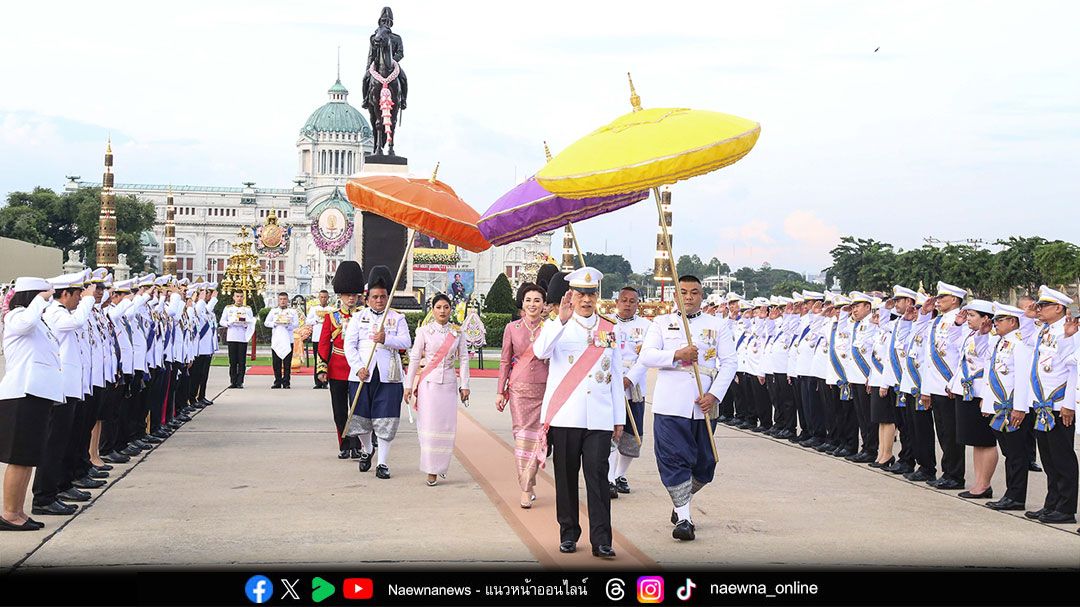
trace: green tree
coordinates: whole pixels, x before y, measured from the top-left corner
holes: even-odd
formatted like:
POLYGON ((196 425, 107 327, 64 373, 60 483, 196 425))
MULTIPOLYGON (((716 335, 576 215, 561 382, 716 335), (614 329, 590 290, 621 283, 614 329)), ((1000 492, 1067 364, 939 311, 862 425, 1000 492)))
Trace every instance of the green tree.
POLYGON ((514 294, 509 281, 505 274, 500 273, 494 282, 485 299, 484 306, 484 311, 490 313, 500 313, 514 315, 517 311, 517 306, 515 301, 514 294))
POLYGON ((1061 241, 1054 241, 1036 247, 1034 251, 1034 263, 1036 268, 1044 278, 1046 284, 1056 286, 1075 283, 1080 275, 1080 248, 1073 244, 1061 241))
POLYGON ((585 252, 584 255, 586 265, 595 268, 605 275, 614 274, 629 275, 632 271, 631 264, 622 255, 616 254, 611 255, 591 252, 585 252))
MULTIPOLYGON (((84 188, 59 194, 50 189, 38 187, 30 192, 13 192, 8 195, 7 205, 0 209, 0 235, 61 249, 66 257, 68 251, 79 251, 87 263, 93 263, 98 236, 100 207, 100 188, 84 188)), ((142 201, 133 196, 116 196, 116 204, 118 253, 128 254, 128 264, 137 272, 143 270, 145 261, 140 240, 141 233, 152 228, 155 217, 153 203, 142 201)))
POLYGON ((827 282, 831 282, 833 278, 838 278, 841 286, 845 291, 887 289, 896 279, 896 254, 891 245, 873 240, 846 236, 841 238, 841 243, 830 251, 834 263, 826 271, 827 282))
POLYGON ((994 243, 1004 248, 995 255, 992 275, 995 282, 995 292, 999 294, 1006 294, 1010 289, 1017 288, 1029 294, 1034 294, 1040 285, 1045 283, 1046 279, 1037 266, 1035 260, 1035 252, 1037 248, 1047 243, 1046 239, 1039 237, 1013 237, 1003 240, 999 240, 994 243))
POLYGON ((989 269, 993 267, 993 254, 987 250, 979 247, 965 244, 947 244, 939 250, 941 258, 940 263, 940 279, 951 284, 967 289, 975 295, 982 298, 993 297, 993 292, 992 280, 989 269))
POLYGON ((941 275, 940 269, 942 264, 941 250, 928 244, 922 247, 906 251, 901 251, 897 256, 897 273, 895 277, 895 282, 916 290, 921 284, 927 291, 932 291, 941 275))

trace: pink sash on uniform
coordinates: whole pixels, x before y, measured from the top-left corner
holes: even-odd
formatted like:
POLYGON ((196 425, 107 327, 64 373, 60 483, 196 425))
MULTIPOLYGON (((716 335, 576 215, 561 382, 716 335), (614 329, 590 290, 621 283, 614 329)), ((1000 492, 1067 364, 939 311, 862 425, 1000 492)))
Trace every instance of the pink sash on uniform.
POLYGON ((445 359, 456 340, 458 336, 453 334, 453 332, 449 332, 440 346, 433 359, 425 365, 424 369, 419 373, 416 391, 419 392, 420 385, 429 374, 441 365, 441 362, 445 359))
MULTIPOLYGON (((545 467, 545 463, 547 452, 547 436, 551 421, 579 385, 589 374, 592 368, 600 358, 606 348, 597 346, 594 339, 590 341, 585 350, 561 381, 552 395, 540 435, 540 440, 534 456, 538 461, 541 468, 545 467)), ((597 326, 598 331, 610 331, 614 327, 613 323, 601 317, 597 326)))

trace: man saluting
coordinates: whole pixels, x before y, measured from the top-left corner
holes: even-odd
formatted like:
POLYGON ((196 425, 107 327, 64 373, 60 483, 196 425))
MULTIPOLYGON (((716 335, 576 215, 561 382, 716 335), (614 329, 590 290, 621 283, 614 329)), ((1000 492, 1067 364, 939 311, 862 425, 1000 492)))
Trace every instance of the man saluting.
POLYGON ((647 332, 639 359, 644 366, 658 369, 653 402, 654 449, 661 479, 675 506, 671 518, 674 539, 695 540, 695 528, 691 518, 690 501, 692 496, 713 479, 716 463, 705 418, 724 397, 734 377, 738 363, 735 348, 728 326, 722 319, 700 312, 703 295, 700 279, 687 275, 679 277, 679 293, 689 324, 694 345, 688 345, 682 317, 677 313, 657 316, 647 332), (694 369, 695 362, 700 376, 700 392, 694 369))
POLYGON ((565 276, 570 288, 560 303, 557 318, 546 321, 533 346, 536 358, 550 360, 549 372, 541 412, 544 428, 536 456, 542 462, 545 457, 547 440, 552 444, 556 493, 557 519, 560 525, 560 552, 573 553, 580 536, 578 490, 578 471, 582 470, 585 478, 592 550, 594 557, 613 558, 608 480, 609 456, 612 440, 619 441, 625 420, 621 358, 613 323, 595 313, 598 285, 603 275, 592 267, 583 267, 565 276))

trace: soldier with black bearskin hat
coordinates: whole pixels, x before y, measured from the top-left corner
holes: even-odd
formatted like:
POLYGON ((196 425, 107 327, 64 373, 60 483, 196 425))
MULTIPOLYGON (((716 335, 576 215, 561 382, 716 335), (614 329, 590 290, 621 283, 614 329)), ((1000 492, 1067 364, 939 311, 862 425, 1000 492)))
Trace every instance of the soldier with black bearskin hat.
POLYGON ((360 458, 359 441, 354 436, 343 437, 349 410, 349 381, 351 376, 349 364, 345 356, 344 343, 344 333, 357 306, 359 295, 364 291, 364 275, 361 267, 356 261, 343 261, 338 266, 331 284, 338 297, 338 306, 324 315, 322 325, 318 327, 319 335, 316 341, 318 345, 318 360, 316 368, 316 381, 328 386, 330 392, 332 408, 339 446, 339 459, 360 458))

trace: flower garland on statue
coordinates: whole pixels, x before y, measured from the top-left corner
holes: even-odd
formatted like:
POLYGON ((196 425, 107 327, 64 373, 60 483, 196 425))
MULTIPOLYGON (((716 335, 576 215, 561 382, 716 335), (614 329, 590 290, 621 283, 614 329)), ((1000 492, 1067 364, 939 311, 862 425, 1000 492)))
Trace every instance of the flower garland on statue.
POLYGON ((333 239, 326 237, 320 227, 318 217, 311 223, 311 232, 313 240, 318 248, 329 255, 333 255, 339 252, 348 244, 352 237, 354 229, 353 222, 346 220, 343 230, 341 235, 333 239))
POLYGON ((374 61, 369 67, 369 75, 382 85, 379 104, 381 111, 387 144, 392 143, 392 111, 394 104, 389 84, 397 79, 400 73, 399 63, 392 60, 393 68, 390 74, 384 78, 377 70, 374 61))

